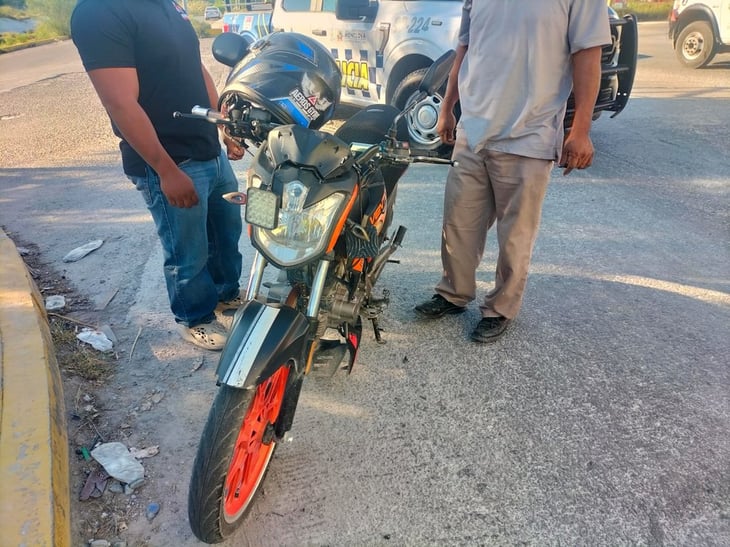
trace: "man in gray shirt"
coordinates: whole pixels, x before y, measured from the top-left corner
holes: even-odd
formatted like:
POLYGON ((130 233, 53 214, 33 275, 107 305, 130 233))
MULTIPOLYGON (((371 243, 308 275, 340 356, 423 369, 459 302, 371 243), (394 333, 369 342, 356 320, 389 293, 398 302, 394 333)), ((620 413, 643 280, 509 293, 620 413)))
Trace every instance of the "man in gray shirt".
POLYGON ((533 247, 538 232, 541 210, 553 163, 558 160, 566 175, 572 170, 590 167, 595 152, 589 136, 595 102, 600 84, 602 46, 611 41, 605 0, 465 0, 455 62, 450 74, 437 128, 443 142, 454 144, 452 159, 459 163, 450 169, 445 190, 441 256, 444 272, 432 298, 414 308, 421 316, 432 318, 464 312, 468 303, 476 298, 475 272, 482 258, 488 229, 496 222, 499 248, 494 287, 480 305, 482 318, 470 337, 477 342, 492 342, 502 335, 521 307, 533 247), (570 131, 563 140, 563 118, 571 88, 575 98, 575 117, 570 131), (459 100, 462 113, 456 134, 456 120, 452 109, 459 100))

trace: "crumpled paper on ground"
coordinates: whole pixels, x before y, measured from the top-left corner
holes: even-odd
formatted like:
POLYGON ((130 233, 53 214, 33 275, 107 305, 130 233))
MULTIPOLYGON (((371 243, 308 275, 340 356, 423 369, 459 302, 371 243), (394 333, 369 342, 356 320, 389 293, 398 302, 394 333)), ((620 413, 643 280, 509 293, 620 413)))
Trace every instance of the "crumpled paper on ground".
POLYGON ((93 449, 90 454, 106 471, 110 475, 121 482, 136 488, 144 479, 144 468, 140 462, 133 456, 124 444, 117 442, 108 442, 100 445, 93 449))
POLYGON ((85 328, 75 336, 81 341, 89 344, 99 351, 104 352, 112 351, 113 347, 113 342, 101 331, 89 328, 85 328))

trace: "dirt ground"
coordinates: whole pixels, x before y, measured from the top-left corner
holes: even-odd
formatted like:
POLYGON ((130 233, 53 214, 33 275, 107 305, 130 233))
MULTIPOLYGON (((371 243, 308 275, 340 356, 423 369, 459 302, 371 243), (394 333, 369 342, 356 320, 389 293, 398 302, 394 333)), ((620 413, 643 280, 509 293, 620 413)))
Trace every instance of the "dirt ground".
POLYGON ((108 541, 112 545, 143 545, 139 543, 128 544, 120 537, 134 520, 146 517, 148 505, 154 502, 149 488, 140 488, 133 493, 118 492, 123 487, 112 478, 105 479, 102 492, 99 487, 83 489, 104 469, 88 454, 94 447, 109 440, 135 442, 131 431, 136 413, 149 410, 161 400, 162 394, 154 391, 126 414, 122 421, 111 417, 102 392, 109 387, 115 365, 122 357, 118 352, 102 353, 78 339, 76 335, 85 327, 99 328, 99 313, 89 301, 75 291, 64 275, 43 261, 37 245, 23 241, 11 233, 10 237, 14 240, 28 269, 44 298, 53 295, 64 296, 66 305, 62 310, 48 312, 48 321, 63 382, 69 445, 72 519, 72 539, 75 546, 100 539, 108 541))

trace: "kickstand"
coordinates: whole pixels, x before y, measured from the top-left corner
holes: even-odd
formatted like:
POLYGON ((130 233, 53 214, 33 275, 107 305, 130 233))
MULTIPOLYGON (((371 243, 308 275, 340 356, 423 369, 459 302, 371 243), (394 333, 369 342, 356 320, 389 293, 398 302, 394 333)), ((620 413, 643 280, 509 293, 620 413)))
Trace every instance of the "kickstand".
POLYGON ((384 344, 387 342, 386 341, 382 339, 381 332, 382 332, 379 326, 378 320, 377 317, 373 317, 370 319, 371 321, 374 332, 374 335, 377 343, 380 344, 384 344))

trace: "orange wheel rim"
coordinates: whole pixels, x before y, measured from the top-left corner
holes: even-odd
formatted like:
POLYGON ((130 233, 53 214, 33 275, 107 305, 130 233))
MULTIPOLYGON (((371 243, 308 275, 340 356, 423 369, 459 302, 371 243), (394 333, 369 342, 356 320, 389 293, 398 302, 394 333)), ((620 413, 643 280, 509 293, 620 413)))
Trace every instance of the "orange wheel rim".
POLYGON ((276 442, 263 443, 264 434, 269 424, 275 423, 281 408, 289 370, 287 366, 282 366, 269 378, 259 385, 243 421, 234 447, 233 456, 225 479, 223 507, 226 521, 235 521, 248 505, 262 479, 276 442))

